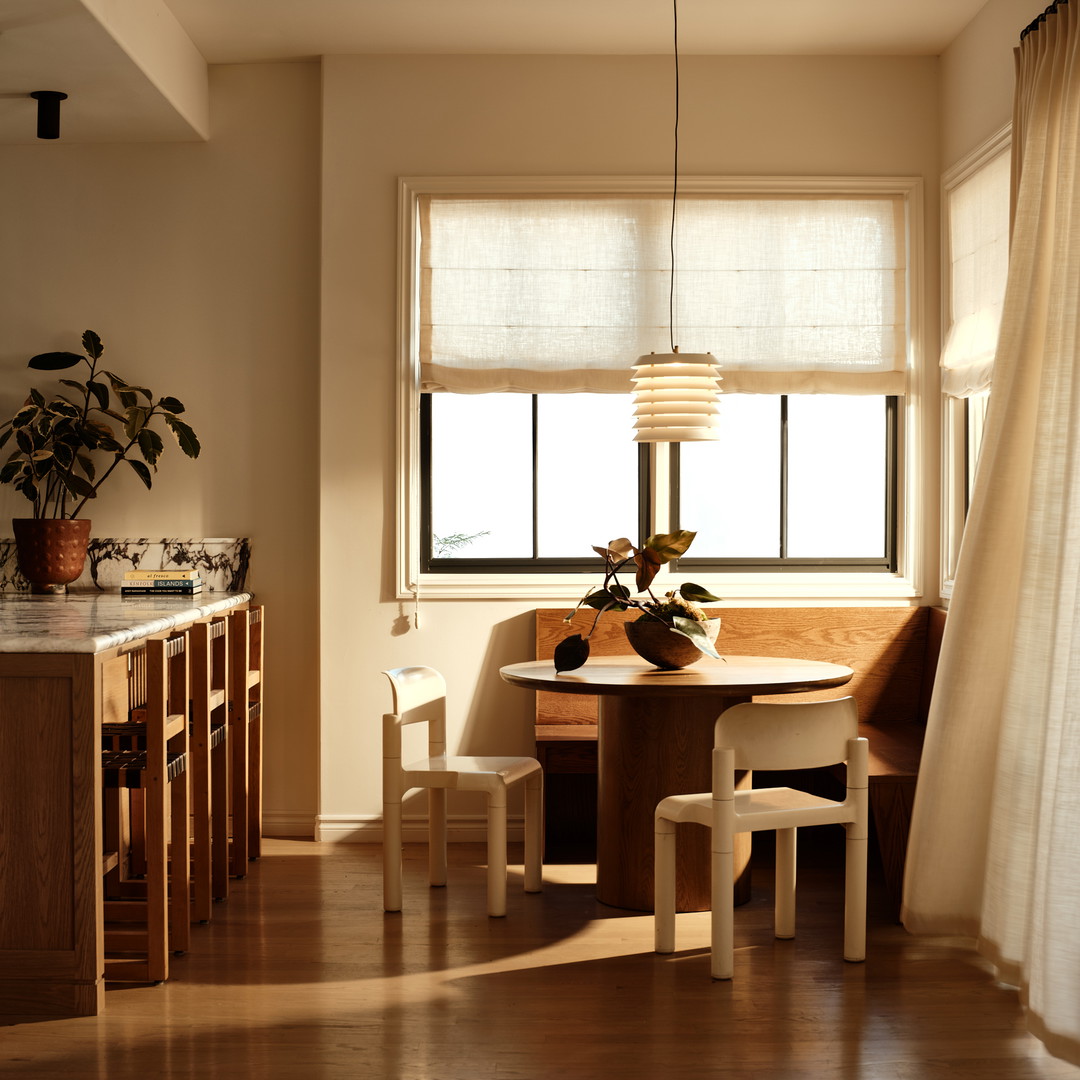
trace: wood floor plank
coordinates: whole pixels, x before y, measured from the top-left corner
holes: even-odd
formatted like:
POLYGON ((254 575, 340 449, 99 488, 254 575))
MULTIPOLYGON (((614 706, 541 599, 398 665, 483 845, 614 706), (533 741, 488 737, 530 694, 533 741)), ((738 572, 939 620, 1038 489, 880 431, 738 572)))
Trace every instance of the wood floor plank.
POLYGON ((800 849, 798 937, 776 942, 771 933, 771 870, 765 848, 755 854, 753 898, 736 915, 735 980, 716 984, 708 978, 708 913, 679 915, 676 954, 661 958, 652 952, 652 917, 603 907, 593 897, 594 866, 547 866, 543 894, 523 894, 520 865, 513 866, 506 919, 487 918, 482 845, 452 845, 449 887, 428 889, 424 848, 406 848, 404 912, 385 916, 381 910, 381 855, 378 847, 271 840, 209 925, 193 927, 191 953, 173 959, 168 985, 109 990, 101 1017, 19 1024, 0 1029, 0 1075, 9 1078, 181 1078, 421 1080, 649 1080, 723 1078, 846 1080, 1030 1080, 1080 1080, 1080 1069, 1051 1058, 1026 1030, 1016 993, 996 983, 986 964, 960 940, 913 938, 894 922, 879 868, 875 868, 866 964, 843 963, 839 864, 832 844, 800 849))

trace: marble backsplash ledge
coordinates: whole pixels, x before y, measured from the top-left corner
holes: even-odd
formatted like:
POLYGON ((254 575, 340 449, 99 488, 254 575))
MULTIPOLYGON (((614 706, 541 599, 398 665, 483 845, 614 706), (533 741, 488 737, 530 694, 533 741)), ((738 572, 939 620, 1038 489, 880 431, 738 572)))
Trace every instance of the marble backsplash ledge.
MULTIPOLYGON (((136 538, 91 538, 88 548, 86 566, 81 577, 68 588, 75 590, 97 589, 106 590, 119 588, 125 572, 137 569, 152 570, 189 568, 199 570, 206 590, 211 592, 238 593, 246 590, 252 545, 248 538, 174 538, 158 539, 136 538)), ((29 584, 18 570, 14 539, 0 539, 0 590, 29 591, 29 584)))

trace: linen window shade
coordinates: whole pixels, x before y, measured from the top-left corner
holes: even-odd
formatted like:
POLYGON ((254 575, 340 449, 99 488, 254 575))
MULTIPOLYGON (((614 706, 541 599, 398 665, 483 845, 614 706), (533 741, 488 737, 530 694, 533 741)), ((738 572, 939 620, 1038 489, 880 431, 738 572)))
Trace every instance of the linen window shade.
POLYGON ((1000 153, 948 192, 951 324, 941 358, 943 393, 955 397, 968 397, 989 389, 996 350, 1008 267, 1011 162, 1009 153, 1000 153))
MULTIPOLYGON (((630 392, 630 366, 640 354, 669 351, 670 196, 491 196, 425 195, 419 200, 420 258, 420 374, 422 391, 484 392, 630 392)), ((676 266, 675 342, 682 352, 713 352, 721 366, 724 392, 902 394, 905 386, 906 338, 905 204, 902 196, 765 196, 685 194, 679 197, 676 266)))

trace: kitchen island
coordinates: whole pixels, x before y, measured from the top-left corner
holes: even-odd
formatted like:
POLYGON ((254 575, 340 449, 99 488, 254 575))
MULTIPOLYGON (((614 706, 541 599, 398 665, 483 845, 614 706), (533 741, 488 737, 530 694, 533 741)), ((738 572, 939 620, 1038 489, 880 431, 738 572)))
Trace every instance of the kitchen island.
POLYGON ((96 1015, 103 1009, 101 722, 126 716, 133 661, 150 640, 251 606, 251 593, 206 593, 196 597, 158 596, 121 597, 118 592, 85 591, 62 595, 0 594, 0 1017, 96 1015))

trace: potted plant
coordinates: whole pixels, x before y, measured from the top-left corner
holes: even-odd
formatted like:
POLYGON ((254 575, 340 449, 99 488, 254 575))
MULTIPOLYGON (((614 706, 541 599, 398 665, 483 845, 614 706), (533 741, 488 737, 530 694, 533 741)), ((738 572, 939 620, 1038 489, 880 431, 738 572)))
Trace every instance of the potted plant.
POLYGON ((698 605, 720 599, 698 585, 687 582, 660 597, 655 596, 650 587, 661 566, 683 554, 696 536, 695 532, 681 530, 674 533, 650 535, 639 549, 625 538, 612 541, 605 547, 592 548, 604 559, 604 584, 588 593, 564 621, 568 623, 583 605, 597 611, 588 635, 573 634, 561 641, 554 651, 554 663, 557 672, 573 670, 586 663, 590 651, 589 640, 604 612, 637 609, 641 615, 624 626, 630 643, 643 658, 662 668, 676 668, 685 666, 704 654, 721 659, 713 645, 721 620, 708 618, 698 605), (618 581, 617 574, 634 563, 636 591, 648 596, 635 598, 627 587, 618 581))
POLYGON ((149 490, 164 443, 152 425, 160 418, 187 457, 197 458, 202 448, 191 426, 178 418, 186 409, 175 397, 154 397, 151 391, 97 366, 104 350, 98 333, 87 329, 82 338, 84 353, 52 352, 32 356, 27 366, 39 371, 62 371, 86 364, 85 379, 61 378, 60 383, 70 391, 49 397, 32 387, 25 403, 10 420, 0 425, 0 449, 13 440, 14 448, 0 470, 0 483, 11 484, 33 504, 31 517, 13 520, 20 568, 34 591, 61 591, 82 572, 91 521, 78 515, 122 462, 127 464, 149 490))

